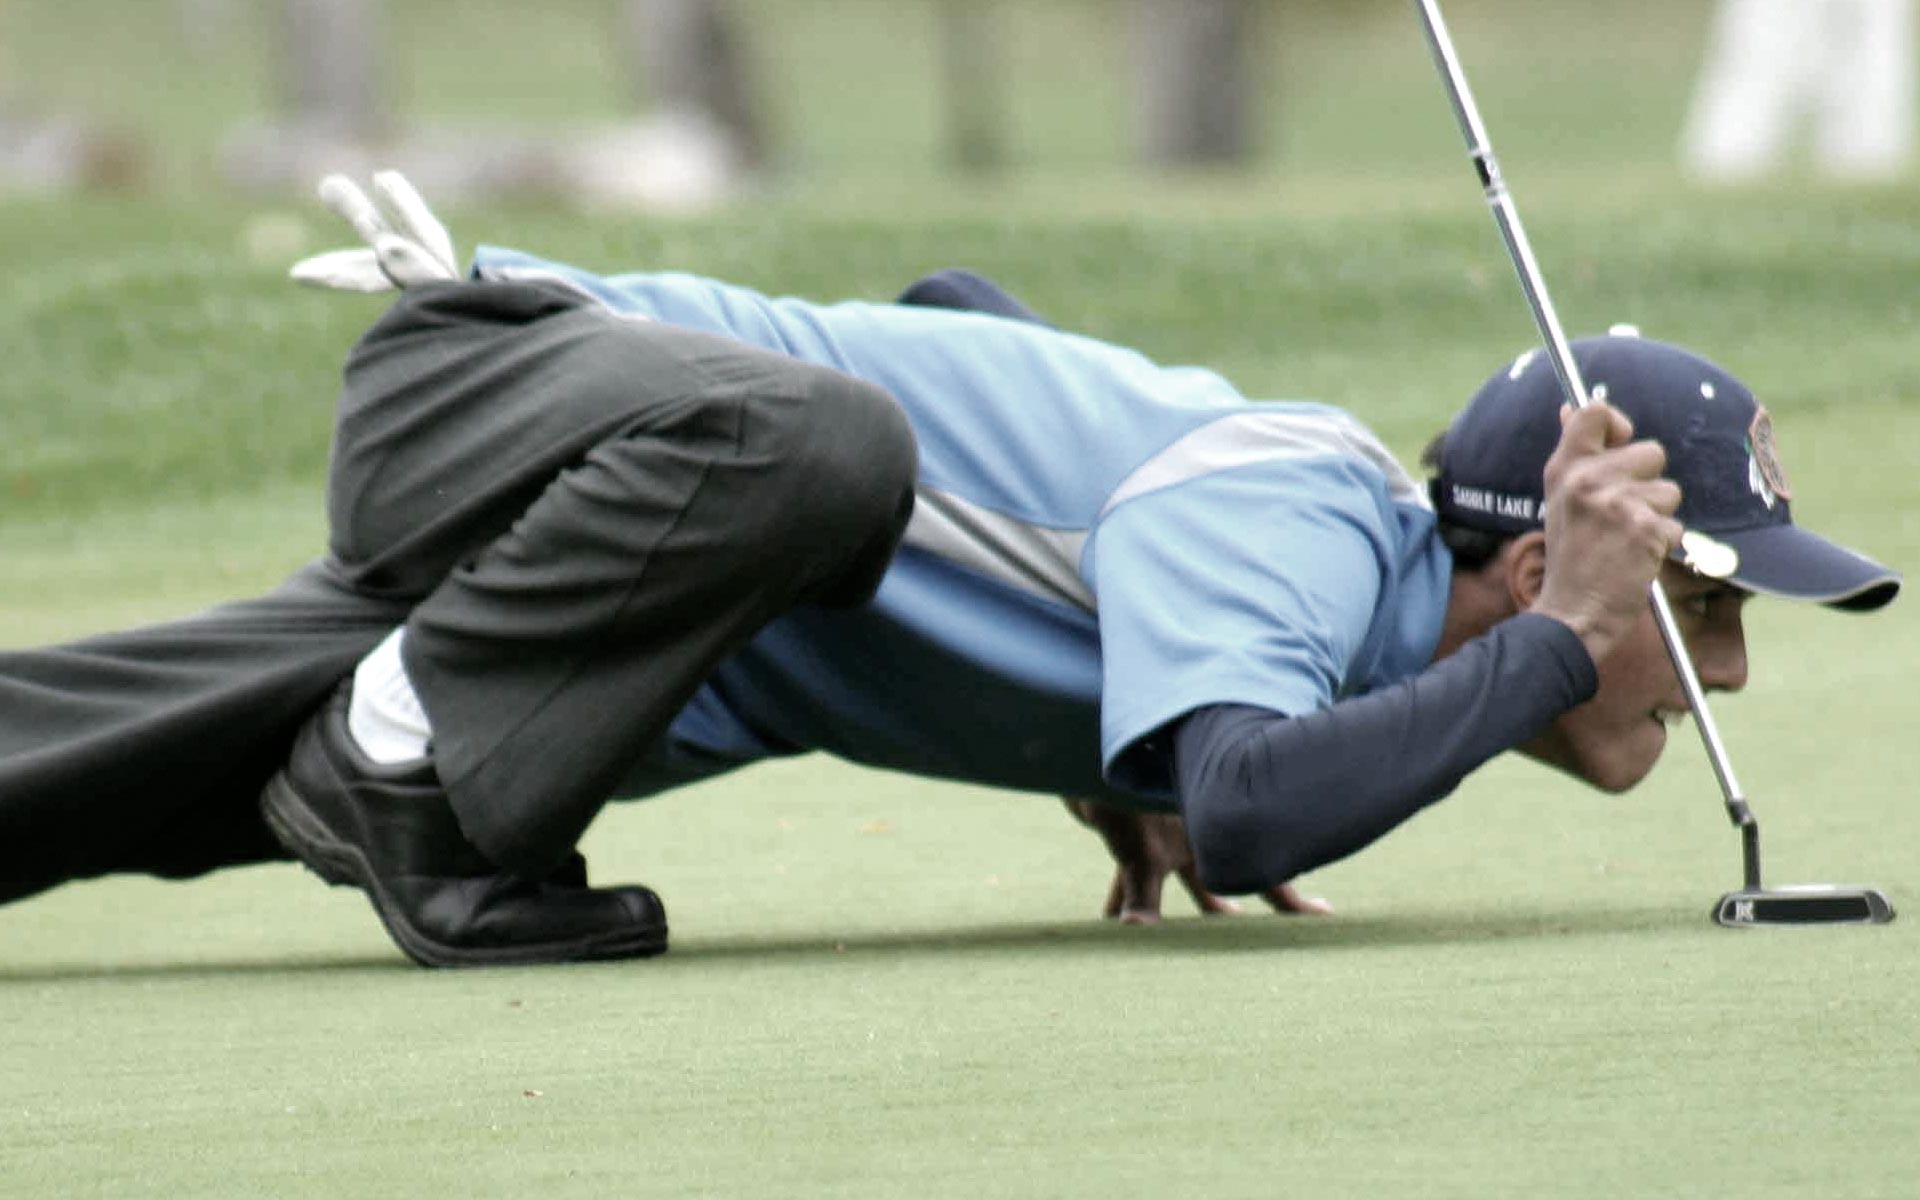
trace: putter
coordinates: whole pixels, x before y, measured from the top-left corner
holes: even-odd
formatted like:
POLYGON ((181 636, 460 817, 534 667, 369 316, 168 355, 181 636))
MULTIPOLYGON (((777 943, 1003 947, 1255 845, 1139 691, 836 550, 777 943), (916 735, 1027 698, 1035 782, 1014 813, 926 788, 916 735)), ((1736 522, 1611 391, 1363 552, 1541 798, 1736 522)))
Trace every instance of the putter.
MULTIPOLYGON (((1674 667, 1721 790, 1726 810, 1742 838, 1744 881, 1742 889, 1723 896, 1712 910, 1713 921, 1724 926, 1843 924, 1881 924, 1893 920, 1894 910, 1884 894, 1872 888, 1817 885, 1765 888, 1762 883, 1758 824, 1744 797, 1663 589, 1656 580, 1650 587, 1650 600, 1656 623, 1674 667)), ((1469 154, 1567 400, 1580 408, 1589 405, 1590 399, 1516 209, 1502 177, 1437 0, 1416 0, 1433 56, 1445 84, 1469 154)))

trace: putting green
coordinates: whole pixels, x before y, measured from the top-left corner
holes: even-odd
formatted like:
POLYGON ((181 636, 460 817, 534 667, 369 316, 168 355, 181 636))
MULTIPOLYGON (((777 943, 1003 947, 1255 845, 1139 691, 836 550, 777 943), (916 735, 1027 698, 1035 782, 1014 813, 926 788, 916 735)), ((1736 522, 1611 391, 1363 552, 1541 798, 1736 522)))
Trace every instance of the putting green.
MULTIPOLYGON (((1920 1112, 1914 921, 1879 929, 1731 932, 1707 924, 1710 901, 1738 881, 1737 847, 1700 754, 1683 731, 1654 781, 1628 797, 1602 799, 1524 763, 1500 763, 1383 844, 1306 881, 1340 905, 1334 920, 1176 918, 1157 930, 1114 929, 1092 918, 1105 884, 1099 847, 1047 802, 803 761, 755 770, 691 793, 607 813, 586 847, 600 879, 643 878, 669 898, 676 949, 657 963, 438 975, 405 966, 358 897, 279 866, 182 885, 126 879, 76 885, 0 912, 0 989, 14 1018, 0 1069, 7 1191, 17 1194, 508 1193, 1032 1195, 1193 1188, 1224 1195, 1904 1195, 1920 1171, 1909 1129, 1920 1112)), ((313 376, 372 309, 298 293, 237 265, 117 296, 110 275, 57 292, 43 263, 5 327, 55 338, 71 356, 9 341, 8 407, 40 434, 5 447, 15 500, 0 523, 0 629, 17 645, 150 619, 265 586, 316 546, 326 410, 313 376)), ((1036 215, 1013 227, 965 216, 884 226, 795 213, 780 227, 719 221, 670 228, 679 261, 751 266, 816 294, 866 292, 948 257, 986 267, 1080 325, 1173 354, 1189 338, 1260 392, 1329 396, 1366 413, 1407 456, 1450 404, 1527 336, 1477 211, 1446 217, 1061 221, 1036 215)), ((1775 415, 1804 518, 1900 563, 1920 559, 1910 448, 1920 443, 1905 285, 1915 248, 1901 221, 1869 199, 1791 220, 1770 207, 1738 219, 1685 206, 1631 222, 1604 208, 1538 223, 1577 281, 1563 302, 1583 327, 1624 314, 1718 353, 1757 382, 1775 415)), ((1751 609, 1754 683, 1719 712, 1766 829, 1770 879, 1868 882, 1917 904, 1910 688, 1916 618, 1907 604, 1868 620, 1762 602, 1751 609)), ((507 239, 606 266, 658 258, 646 248, 611 259, 610 235, 520 220, 507 239)), ((141 223, 181 214, 110 206, 81 213, 108 241, 138 252, 141 223)), ((185 224, 218 253, 221 219, 203 213, 185 224)))

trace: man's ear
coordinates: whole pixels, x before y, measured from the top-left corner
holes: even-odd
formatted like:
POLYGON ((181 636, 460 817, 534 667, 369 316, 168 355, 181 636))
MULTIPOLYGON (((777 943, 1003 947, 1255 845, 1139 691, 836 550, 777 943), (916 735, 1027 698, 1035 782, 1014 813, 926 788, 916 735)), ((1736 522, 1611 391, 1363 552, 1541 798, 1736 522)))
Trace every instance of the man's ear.
POLYGON ((1508 596, 1516 612, 1524 612, 1531 608, 1543 589, 1545 573, 1545 533, 1534 530, 1516 536, 1503 547, 1495 563, 1502 576, 1508 596))

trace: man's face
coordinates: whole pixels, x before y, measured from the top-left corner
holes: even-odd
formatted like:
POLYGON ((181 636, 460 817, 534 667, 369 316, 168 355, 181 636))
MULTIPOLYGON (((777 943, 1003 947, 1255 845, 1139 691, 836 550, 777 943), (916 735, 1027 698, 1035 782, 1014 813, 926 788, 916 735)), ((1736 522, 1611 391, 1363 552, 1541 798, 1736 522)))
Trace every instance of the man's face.
MULTIPOLYGON (((1620 641, 1598 665, 1599 688, 1593 699, 1559 717, 1547 732, 1520 747, 1524 753, 1575 775, 1606 791, 1623 791, 1646 776, 1664 749, 1671 725, 1689 712, 1683 692, 1649 607, 1630 635, 1620 641)), ((1705 578, 1668 562, 1663 568, 1661 581, 1703 687, 1708 691, 1739 691, 1748 679, 1742 609, 1750 594, 1726 582, 1705 578)))

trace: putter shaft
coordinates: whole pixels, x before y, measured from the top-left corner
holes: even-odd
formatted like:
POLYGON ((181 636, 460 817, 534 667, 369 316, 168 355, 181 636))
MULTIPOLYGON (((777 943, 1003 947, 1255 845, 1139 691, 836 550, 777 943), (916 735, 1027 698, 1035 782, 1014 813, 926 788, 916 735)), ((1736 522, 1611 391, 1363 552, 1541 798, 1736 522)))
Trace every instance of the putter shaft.
MULTIPOLYGON (((1591 400, 1493 151, 1437 1, 1416 0, 1436 64, 1442 75, 1473 164, 1531 310, 1547 347, 1564 395, 1574 405, 1585 408, 1591 400)), ((1758 825, 1747 804, 1664 591, 1656 580, 1648 590, 1657 627, 1674 667, 1721 791, 1730 820, 1742 833, 1745 884, 1749 891, 1761 889, 1758 825)))

